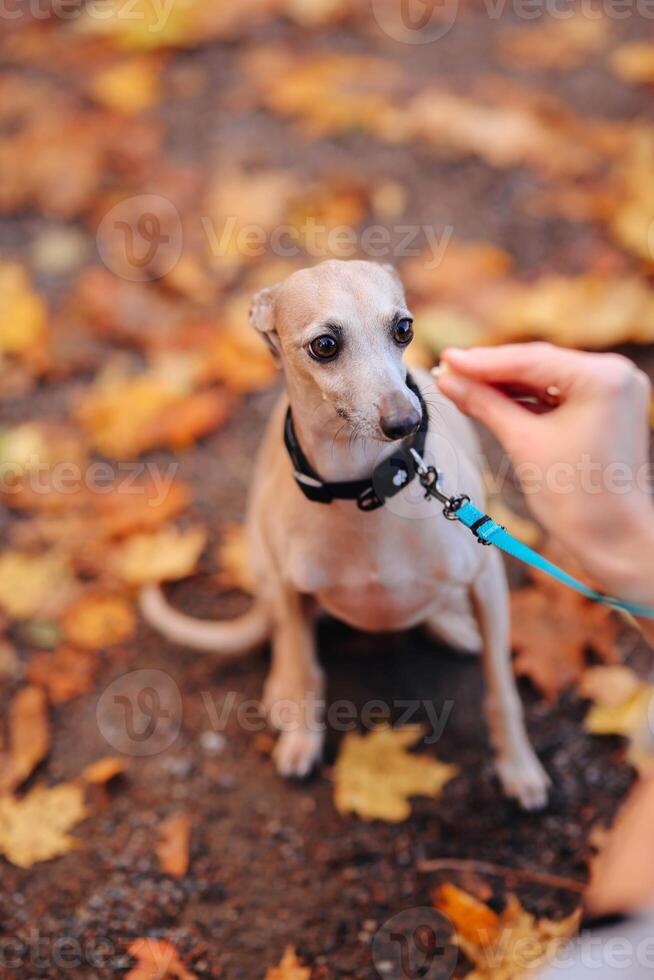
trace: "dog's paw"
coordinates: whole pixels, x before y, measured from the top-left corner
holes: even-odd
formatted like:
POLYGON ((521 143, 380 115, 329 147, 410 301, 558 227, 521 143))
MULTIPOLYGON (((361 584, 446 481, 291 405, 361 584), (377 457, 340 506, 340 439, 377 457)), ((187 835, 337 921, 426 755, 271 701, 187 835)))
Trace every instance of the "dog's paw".
POLYGON ((280 733, 273 755, 277 770, 284 778, 306 778, 318 765, 321 761, 324 736, 322 731, 311 731, 305 728, 299 728, 280 733))
POLYGON ((528 756, 512 757, 497 760, 496 766, 498 777, 507 796, 517 800, 523 809, 532 811, 544 808, 547 804, 551 780, 535 755, 530 753, 528 756))

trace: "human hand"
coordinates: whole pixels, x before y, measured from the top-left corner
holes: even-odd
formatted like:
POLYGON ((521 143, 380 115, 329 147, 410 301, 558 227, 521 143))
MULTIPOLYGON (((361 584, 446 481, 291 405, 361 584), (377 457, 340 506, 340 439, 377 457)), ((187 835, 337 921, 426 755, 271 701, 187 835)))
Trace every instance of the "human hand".
POLYGON ((628 359, 614 354, 592 354, 561 349, 542 342, 491 348, 449 349, 441 355, 445 369, 438 374, 438 388, 466 414, 480 420, 493 432, 510 455, 530 509, 551 534, 561 539, 603 587, 635 601, 654 601, 654 507, 649 487, 649 409, 651 388, 647 376, 628 359), (534 414, 507 396, 498 386, 519 385, 541 396, 554 386, 558 391, 559 404, 546 414, 534 414))

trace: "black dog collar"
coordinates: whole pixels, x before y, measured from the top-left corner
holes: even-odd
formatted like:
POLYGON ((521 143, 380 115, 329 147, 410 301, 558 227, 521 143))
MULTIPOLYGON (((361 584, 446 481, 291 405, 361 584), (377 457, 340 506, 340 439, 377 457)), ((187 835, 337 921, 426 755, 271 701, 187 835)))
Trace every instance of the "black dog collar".
POLYGON ((410 452, 413 447, 421 457, 424 451, 429 424, 427 408, 419 388, 412 377, 407 375, 407 386, 419 397, 422 413, 420 427, 414 435, 405 439, 393 455, 380 463, 368 479, 349 481, 324 482, 309 463, 301 448, 295 432, 290 406, 286 415, 284 433, 284 442, 293 464, 295 480, 303 494, 311 501, 328 504, 337 499, 356 500, 360 510, 369 511, 382 507, 387 498, 393 497, 412 481, 417 473, 416 464, 410 452))

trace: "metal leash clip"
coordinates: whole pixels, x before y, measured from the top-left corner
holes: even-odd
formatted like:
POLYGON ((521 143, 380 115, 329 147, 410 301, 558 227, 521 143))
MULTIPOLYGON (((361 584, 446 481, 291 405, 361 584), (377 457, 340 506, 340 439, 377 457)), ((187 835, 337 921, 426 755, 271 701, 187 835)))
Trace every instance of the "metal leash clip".
POLYGON ((416 465, 416 470, 421 484, 425 491, 425 499, 432 497, 444 504, 443 515, 449 520, 457 520, 456 513, 464 503, 471 501, 468 495, 447 496, 441 488, 440 483, 440 474, 434 466, 427 466, 424 460, 416 450, 411 447, 410 452, 416 465))

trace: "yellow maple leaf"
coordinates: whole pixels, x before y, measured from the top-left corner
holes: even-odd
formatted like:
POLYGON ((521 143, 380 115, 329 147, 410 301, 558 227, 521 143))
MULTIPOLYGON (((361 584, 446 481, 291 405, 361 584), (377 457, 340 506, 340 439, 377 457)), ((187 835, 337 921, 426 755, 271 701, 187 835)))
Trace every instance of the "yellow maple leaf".
POLYGON ((567 917, 558 921, 536 918, 525 910, 517 898, 511 895, 502 914, 498 916, 472 896, 453 885, 448 885, 446 893, 437 894, 436 907, 446 914, 455 927, 457 944, 474 965, 474 970, 466 975, 466 980, 521 980, 535 975, 552 959, 561 945, 578 930, 582 910, 577 910, 567 917))
POLYGON ((73 850, 77 843, 67 832, 87 816, 82 784, 69 781, 52 787, 36 786, 25 796, 19 799, 9 796, 0 796, 0 852, 12 863, 21 868, 29 868, 35 863, 49 860, 73 850))
POLYGON ((584 719, 584 728, 590 733, 596 735, 621 735, 629 740, 627 760, 641 772, 651 772, 654 766, 654 740, 650 720, 654 715, 654 685, 640 681, 628 668, 622 668, 616 683, 614 667, 594 667, 592 684, 582 685, 582 693, 595 701, 584 719), (606 684, 601 684, 603 671, 609 671, 606 684), (632 675, 630 684, 626 671, 632 675), (616 695, 616 691, 620 691, 620 699, 616 695))
POLYGON ((133 535, 117 546, 112 557, 112 568, 127 583, 136 585, 184 578, 192 574, 206 541, 206 531, 200 527, 192 527, 182 531, 172 527, 164 527, 153 533, 146 533, 133 535))
POLYGON ((411 754, 406 750, 425 734, 422 725, 409 725, 396 729, 384 724, 366 735, 351 732, 344 737, 334 771, 335 788, 334 799, 337 810, 342 814, 354 812, 364 819, 379 819, 399 823, 410 815, 409 797, 420 795, 435 797, 439 795, 444 785, 458 773, 458 767, 440 762, 432 756, 411 754))
POLYGON ((18 262, 0 262, 0 306, 2 313, 0 320, 0 354, 22 354, 43 343, 47 324, 47 312, 45 304, 38 294, 32 290, 26 271, 18 262))
POLYGON ((160 95, 160 80, 161 62, 153 56, 137 56, 106 68, 95 74, 90 81, 89 90, 95 100, 108 108, 127 114, 135 114, 150 108, 158 102, 160 95))
POLYGON ((0 554, 0 607, 15 619, 27 619, 34 616, 46 617, 55 615, 75 597, 76 585, 68 557, 61 552, 56 550, 34 555, 11 550, 0 554))
POLYGON ((310 980, 311 970, 303 966, 297 956, 295 949, 291 946, 287 946, 280 962, 277 966, 268 968, 265 976, 265 980, 310 980))

